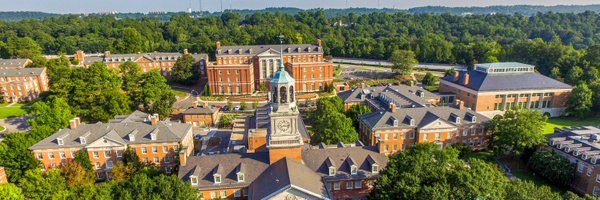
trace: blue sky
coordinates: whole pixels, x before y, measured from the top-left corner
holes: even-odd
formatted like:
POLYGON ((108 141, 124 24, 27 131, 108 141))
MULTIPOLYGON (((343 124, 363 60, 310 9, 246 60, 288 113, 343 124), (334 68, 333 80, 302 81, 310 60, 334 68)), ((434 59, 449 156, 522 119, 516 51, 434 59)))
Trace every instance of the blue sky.
MULTIPOLYGON (((306 9, 313 8, 344 8, 348 7, 395 8, 399 8, 404 9, 408 8, 432 5, 453 7, 474 6, 505 5, 525 4, 532 5, 577 5, 600 4, 599 0, 221 0, 192 0, 192 9, 196 11, 200 9, 200 1, 202 1, 203 10, 216 11, 221 11, 221 1, 224 9, 261 9, 267 7, 294 7, 306 9)), ((83 13, 112 11, 123 12, 178 11, 185 11, 189 6, 190 0, 0 0, 0 11, 39 11, 57 13, 83 13)))

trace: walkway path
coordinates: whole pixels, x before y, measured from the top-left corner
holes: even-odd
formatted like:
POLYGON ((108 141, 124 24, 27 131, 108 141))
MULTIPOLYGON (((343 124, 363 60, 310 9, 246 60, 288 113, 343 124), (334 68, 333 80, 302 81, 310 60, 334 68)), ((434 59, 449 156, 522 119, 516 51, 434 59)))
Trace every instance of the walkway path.
POLYGON ((30 116, 25 116, 21 117, 17 117, 4 119, 0 120, 0 126, 2 126, 8 129, 4 132, 7 133, 19 131, 27 131, 30 129, 30 125, 27 122, 27 120, 33 118, 30 116))

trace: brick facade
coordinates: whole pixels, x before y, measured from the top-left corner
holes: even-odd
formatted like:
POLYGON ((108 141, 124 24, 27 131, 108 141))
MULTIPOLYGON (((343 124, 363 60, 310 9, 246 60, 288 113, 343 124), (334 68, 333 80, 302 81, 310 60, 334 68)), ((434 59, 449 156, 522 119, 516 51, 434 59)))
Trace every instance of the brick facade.
POLYGON ((2 94, 3 100, 5 102, 9 102, 30 101, 34 100, 38 98, 40 93, 44 92, 49 90, 48 83, 48 77, 46 68, 18 68, 14 69, 0 69, 0 94, 2 94))
POLYGON ((4 167, 0 167, 0 184, 3 184, 8 183, 8 180, 4 167))

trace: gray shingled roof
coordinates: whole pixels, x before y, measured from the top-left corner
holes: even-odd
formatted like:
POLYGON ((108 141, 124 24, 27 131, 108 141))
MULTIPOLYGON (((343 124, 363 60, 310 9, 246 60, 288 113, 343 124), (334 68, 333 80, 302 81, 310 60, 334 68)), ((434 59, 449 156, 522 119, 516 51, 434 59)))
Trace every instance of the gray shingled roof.
POLYGON ((204 156, 191 156, 187 158, 187 162, 185 166, 181 166, 179 170, 178 177, 184 181, 189 182, 191 174, 198 177, 199 181, 198 185, 194 187, 205 189, 215 188, 247 187, 261 174, 269 167, 269 160, 268 153, 263 152, 261 153, 254 153, 250 154, 238 153, 220 154, 204 156), (215 184, 213 177, 215 170, 219 166, 222 173, 222 184, 215 184), (238 182, 236 172, 237 174, 240 163, 246 166, 243 170, 245 181, 243 182, 238 182))
POLYGON ((135 111, 128 115, 121 115, 115 116, 115 119, 108 121, 111 123, 131 122, 147 122, 148 120, 149 114, 136 110, 135 111))
POLYGON ((30 59, 0 59, 0 67, 5 67, 16 66, 20 67, 28 61, 30 59))
POLYGON ((547 136, 549 138, 550 144, 549 146, 554 149, 563 152, 570 157, 575 157, 589 164, 594 165, 600 165, 600 127, 587 126, 585 127, 580 127, 557 129, 556 128, 555 133, 547 136), (579 152, 577 156, 572 153, 575 151, 579 152))
POLYGON ((455 82, 453 76, 447 76, 443 78, 443 80, 458 84, 477 91, 499 91, 522 90, 547 89, 570 89, 574 87, 557 80, 550 78, 538 73, 534 72, 506 73, 486 73, 474 70, 471 70, 467 72, 460 72, 459 79, 455 82), (465 85, 462 84, 467 73, 469 74, 469 84, 465 85))
POLYGON ((212 114, 218 111, 210 108, 198 107, 194 108, 189 108, 183 112, 181 113, 185 115, 202 114, 212 114))
POLYGON ((87 124, 81 124, 74 129, 68 128, 63 129, 30 147, 31 150, 37 149, 58 148, 79 147, 83 147, 101 138, 108 139, 117 142, 127 144, 140 144, 166 142, 177 142, 182 140, 191 129, 191 124, 160 121, 156 126, 142 122, 105 123, 87 124), (156 140, 151 140, 150 135, 153 131, 158 134, 156 140), (58 145, 57 140, 58 137, 63 137, 64 145, 58 145), (135 141, 130 141, 128 135, 133 132, 135 135, 135 141), (79 137, 84 136, 86 137, 86 144, 81 144, 79 137))
MULTIPOLYGON (((217 56, 241 55, 255 56, 266 51, 270 50, 275 53, 279 54, 280 49, 280 45, 251 45, 247 46, 222 46, 220 54, 219 51, 216 52, 217 56)), ((323 49, 317 45, 311 44, 283 44, 283 53, 286 54, 312 53, 323 53, 323 49), (300 49, 300 51, 297 50, 300 49)))
POLYGON ((314 194, 319 195, 314 197, 320 199, 329 198, 329 194, 323 182, 321 177, 308 167, 296 160, 286 157, 272 164, 250 185, 249 192, 249 199, 262 199, 274 193, 283 189, 288 189, 294 186, 301 188, 314 194))
MULTIPOLYGON (((183 53, 171 52, 154 52, 150 53, 128 54, 110 54, 107 58, 103 55, 97 56, 89 56, 85 57, 85 64, 91 64, 95 62, 119 62, 134 61, 142 57, 145 57, 151 60, 158 61, 176 61, 180 57, 184 55, 183 53)), ((207 54, 189 54, 197 60, 203 59, 207 57, 207 54)))
POLYGON ((373 87, 357 88, 350 90, 337 93, 337 94, 345 103, 352 102, 362 102, 361 98, 361 94, 367 95, 364 98, 374 97, 378 97, 382 92, 393 98, 399 102, 399 103, 421 105, 425 105, 430 104, 427 100, 436 98, 437 95, 426 90, 422 88, 415 86, 400 85, 398 86, 377 86, 373 87), (420 97, 415 94, 420 92, 422 92, 424 97, 420 97))
POLYGON ((21 68, 17 69, 0 69, 0 77, 23 77, 34 76, 38 76, 42 74, 46 68, 21 68))
POLYGON ((368 177, 375 177, 379 175, 371 173, 371 163, 368 162, 371 158, 382 170, 386 166, 388 161, 386 156, 377 152, 377 147, 370 146, 368 147, 357 146, 355 147, 343 147, 319 149, 310 149, 303 151, 302 155, 304 163, 311 169, 329 180, 332 179, 352 179, 368 177), (358 175, 350 175, 350 166, 347 161, 350 157, 359 168, 358 175), (328 160, 331 161, 336 169, 336 177, 328 177, 328 160))
POLYGON ((424 126, 438 119, 443 120, 455 125, 459 125, 472 124, 470 120, 470 116, 476 116, 476 124, 490 120, 486 117, 471 110, 465 109, 460 110, 452 107, 421 107, 417 108, 398 109, 398 111, 394 113, 386 111, 375 112, 361 116, 361 121, 366 123, 370 127, 374 129, 399 128, 411 128, 424 126), (410 126, 410 122, 407 117, 407 116, 415 120, 415 126, 410 126), (399 122, 398 127, 393 127, 393 119, 397 119, 399 122), (460 123, 456 124, 453 117, 457 116, 461 118, 460 123))

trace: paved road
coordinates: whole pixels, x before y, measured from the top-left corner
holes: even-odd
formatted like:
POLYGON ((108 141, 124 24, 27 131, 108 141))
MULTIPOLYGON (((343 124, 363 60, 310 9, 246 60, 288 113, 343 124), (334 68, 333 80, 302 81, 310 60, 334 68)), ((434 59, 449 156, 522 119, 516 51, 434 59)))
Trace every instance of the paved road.
POLYGON ((25 117, 21 117, 9 118, 0 120, 0 126, 4 126, 8 129, 4 132, 7 133, 19 131, 27 131, 31 128, 27 122, 28 119, 33 118, 30 116, 23 116, 25 117))
MULTIPOLYGON (((333 58, 333 62, 336 63, 345 63, 361 65, 386 66, 393 66, 390 62, 383 60, 364 59, 346 58, 333 58)), ((417 69, 440 70, 447 70, 453 68, 459 68, 463 66, 457 65, 438 64, 432 63, 422 63, 416 66, 417 69)))

